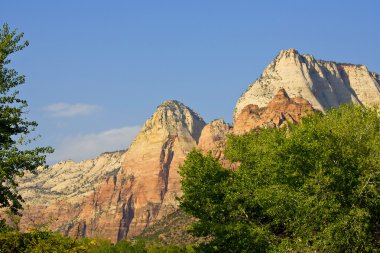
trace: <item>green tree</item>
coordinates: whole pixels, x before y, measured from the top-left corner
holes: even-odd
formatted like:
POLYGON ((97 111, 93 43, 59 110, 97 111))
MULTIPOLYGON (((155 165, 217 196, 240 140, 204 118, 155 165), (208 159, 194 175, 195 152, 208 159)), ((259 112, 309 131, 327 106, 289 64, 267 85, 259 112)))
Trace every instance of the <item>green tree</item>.
POLYGON ((188 213, 199 219, 192 227, 192 233, 198 236, 206 236, 210 238, 209 242, 203 246, 204 251, 229 252, 378 252, 380 247, 380 120, 377 110, 347 105, 328 111, 324 114, 314 114, 303 120, 301 124, 279 129, 263 129, 259 133, 251 132, 242 136, 230 136, 227 143, 226 155, 231 161, 240 163, 239 169, 235 171, 225 169, 210 155, 205 156, 195 150, 189 154, 181 169, 183 195, 180 200, 180 206, 188 213))
POLYGON ((33 139, 27 136, 34 130, 37 125, 36 121, 30 121, 25 118, 28 102, 18 97, 19 91, 15 88, 25 83, 25 76, 19 75, 17 71, 8 67, 11 61, 10 56, 14 53, 23 49, 29 44, 28 41, 22 41, 23 33, 17 34, 16 30, 11 31, 8 25, 5 23, 0 31, 0 208, 9 208, 13 213, 17 213, 22 207, 22 198, 17 191, 17 183, 14 177, 23 175, 25 171, 35 172, 36 168, 45 164, 46 153, 52 153, 52 148, 48 147, 37 147, 29 150, 24 146, 30 144, 33 139))

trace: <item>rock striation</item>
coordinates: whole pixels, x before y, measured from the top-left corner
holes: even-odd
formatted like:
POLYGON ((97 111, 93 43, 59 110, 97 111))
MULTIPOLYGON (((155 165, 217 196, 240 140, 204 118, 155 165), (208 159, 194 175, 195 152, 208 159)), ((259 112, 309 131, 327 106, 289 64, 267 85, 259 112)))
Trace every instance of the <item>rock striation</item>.
POLYGON ((312 55, 300 55, 296 49, 289 49, 280 52, 273 62, 268 65, 259 79, 252 84, 239 99, 235 107, 234 120, 238 117, 245 107, 251 104, 260 107, 265 107, 274 96, 279 89, 284 88, 290 97, 300 97, 307 100, 315 109, 322 111, 328 108, 336 107, 343 103, 358 103, 367 106, 376 105, 380 105, 380 79, 378 74, 368 71, 367 66, 332 62, 328 61, 316 60, 312 55))
POLYGON ((20 193, 28 205, 45 205, 53 203, 60 200, 70 198, 72 202, 80 201, 84 197, 90 195, 97 186, 102 182, 109 177, 117 174, 121 167, 121 162, 124 158, 126 151, 106 152, 93 159, 82 161, 78 163, 71 160, 62 161, 47 168, 38 168, 36 175, 30 172, 18 179, 20 193))
POLYGON ((52 204, 47 204, 39 214, 32 210, 25 217, 33 217, 35 221, 39 215, 40 220, 48 220, 51 216, 55 220, 50 224, 51 228, 71 236, 80 237, 86 236, 107 238, 114 242, 124 238, 139 235, 146 228, 157 220, 173 212, 177 209, 176 197, 181 195, 180 180, 178 169, 189 151, 197 146, 200 135, 205 123, 200 116, 178 101, 165 101, 147 121, 133 142, 120 160, 120 169, 97 186, 93 188, 91 194, 82 197, 80 201, 72 201, 72 197, 78 200, 77 196, 67 196, 63 199, 59 199, 52 204))

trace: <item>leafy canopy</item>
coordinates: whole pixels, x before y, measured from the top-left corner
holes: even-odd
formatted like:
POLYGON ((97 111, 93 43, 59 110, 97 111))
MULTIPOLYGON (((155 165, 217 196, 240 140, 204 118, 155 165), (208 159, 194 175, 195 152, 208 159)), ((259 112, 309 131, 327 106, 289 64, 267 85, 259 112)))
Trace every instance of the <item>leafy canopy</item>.
POLYGON ((33 149, 27 149, 24 146, 29 144, 33 140, 27 137, 34 129, 38 124, 34 121, 30 121, 25 118, 27 102, 19 97, 19 91, 15 88, 25 83, 25 76, 21 75, 14 69, 8 67, 11 61, 10 56, 14 53, 23 49, 29 44, 28 41, 22 41, 23 33, 16 34, 16 30, 11 31, 8 25, 5 23, 0 31, 0 208, 9 208, 13 213, 17 213, 21 206, 22 199, 16 190, 17 184, 15 180, 15 176, 23 176, 25 171, 29 171, 34 172, 38 166, 44 165, 46 154, 52 152, 51 147, 37 147, 33 149))
POLYGON ((305 118, 301 124, 279 129, 263 129, 259 133, 251 132, 242 136, 229 136, 226 149, 226 157, 232 161, 241 163, 239 169, 235 171, 222 168, 218 161, 209 155, 204 155, 199 151, 195 150, 190 153, 181 169, 183 195, 180 200, 180 205, 186 212, 199 219, 192 227, 191 232, 198 236, 206 236, 210 238, 209 243, 203 246, 204 251, 235 252, 378 252, 380 247, 380 121, 377 109, 368 109, 357 106, 346 105, 322 114, 318 113, 305 118))

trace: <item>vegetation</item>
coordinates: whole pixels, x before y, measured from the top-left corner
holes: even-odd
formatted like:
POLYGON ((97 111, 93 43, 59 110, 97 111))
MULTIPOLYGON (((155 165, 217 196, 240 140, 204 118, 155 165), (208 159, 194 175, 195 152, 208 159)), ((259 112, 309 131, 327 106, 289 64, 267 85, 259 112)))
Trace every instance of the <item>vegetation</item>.
POLYGON ((144 240, 148 242, 153 242, 165 245, 176 244, 180 245, 191 244, 197 244, 203 241, 202 238, 195 237, 191 235, 187 232, 187 228, 195 221, 195 219, 180 209, 164 217, 159 221, 155 222, 155 223, 144 230, 140 236, 135 238, 144 240))
POLYGON ((239 169, 235 171, 222 168, 216 159, 195 150, 190 153, 181 169, 183 196, 180 200, 181 208, 199 220, 192 225, 191 231, 195 236, 211 237, 200 249, 207 252, 380 252, 380 120, 377 110, 346 105, 323 114, 314 114, 303 120, 302 124, 280 129, 264 129, 259 132, 252 132, 242 136, 230 136, 227 144, 226 155, 231 161, 240 163, 239 169))
POLYGON ((23 33, 17 34, 15 30, 11 31, 5 23, 0 31, 0 159, 0 208, 9 208, 11 212, 16 213, 23 207, 21 205, 22 197, 17 193, 15 177, 23 175, 25 171, 29 171, 34 172, 37 167, 45 164, 45 157, 47 153, 52 152, 51 147, 37 147, 33 149, 24 148, 33 140, 27 137, 34 129, 38 124, 34 121, 29 121, 25 118, 26 110, 28 105, 26 101, 18 97, 19 92, 15 89, 26 82, 24 75, 19 75, 17 71, 8 67, 11 61, 10 57, 12 54, 21 50, 28 46, 28 41, 22 41, 23 33))
POLYGON ((86 252, 93 253, 178 253, 176 252, 191 253, 195 252, 193 246, 189 245, 185 246, 177 245, 165 245, 154 243, 148 243, 142 240, 140 240, 133 242, 124 240, 114 244, 106 240, 98 239, 94 240, 86 238, 79 240, 44 230, 37 230, 27 233, 22 233, 15 231, 2 229, 4 230, 0 234, 0 253, 11 253, 15 252, 24 253, 38 253, 42 252, 47 253, 53 252, 82 253, 86 252))

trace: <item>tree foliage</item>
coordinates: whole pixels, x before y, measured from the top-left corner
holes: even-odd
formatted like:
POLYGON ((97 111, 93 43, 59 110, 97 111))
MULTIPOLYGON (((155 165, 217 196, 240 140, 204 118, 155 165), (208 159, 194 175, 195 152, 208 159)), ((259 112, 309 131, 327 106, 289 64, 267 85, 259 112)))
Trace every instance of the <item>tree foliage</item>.
POLYGON ((380 247, 380 120, 377 110, 347 105, 329 111, 324 114, 314 114, 303 120, 301 124, 279 129, 264 129, 259 132, 251 132, 242 136, 230 136, 227 143, 226 155, 231 161, 240 163, 239 169, 235 171, 225 169, 212 157, 195 150, 190 153, 181 169, 183 195, 180 200, 181 208, 200 220, 191 227, 194 235, 210 237, 209 243, 203 246, 205 251, 234 252, 378 252, 380 247))
POLYGON ((122 240, 114 244, 107 240, 103 239, 90 239, 88 238, 76 239, 46 230, 35 230, 25 233, 21 233, 17 231, 0 231, 0 253, 42 253, 58 252, 81 253, 194 253, 195 251, 193 245, 166 245, 152 242, 148 243, 142 240, 133 241, 122 240))
POLYGON ((16 190, 17 184, 14 177, 23 175, 25 171, 29 171, 34 172, 37 167, 45 164, 45 155, 53 150, 49 147, 38 147, 31 149, 24 148, 32 141, 28 136, 38 124, 34 121, 30 121, 26 119, 26 109, 28 105, 26 100, 19 98, 19 91, 15 88, 25 83, 25 76, 21 75, 14 69, 8 67, 11 61, 10 56, 28 46, 28 41, 22 41, 23 33, 17 34, 16 30, 11 31, 8 25, 5 23, 0 31, 0 159, 0 208, 9 208, 13 213, 17 213, 21 206, 22 199, 16 190))

